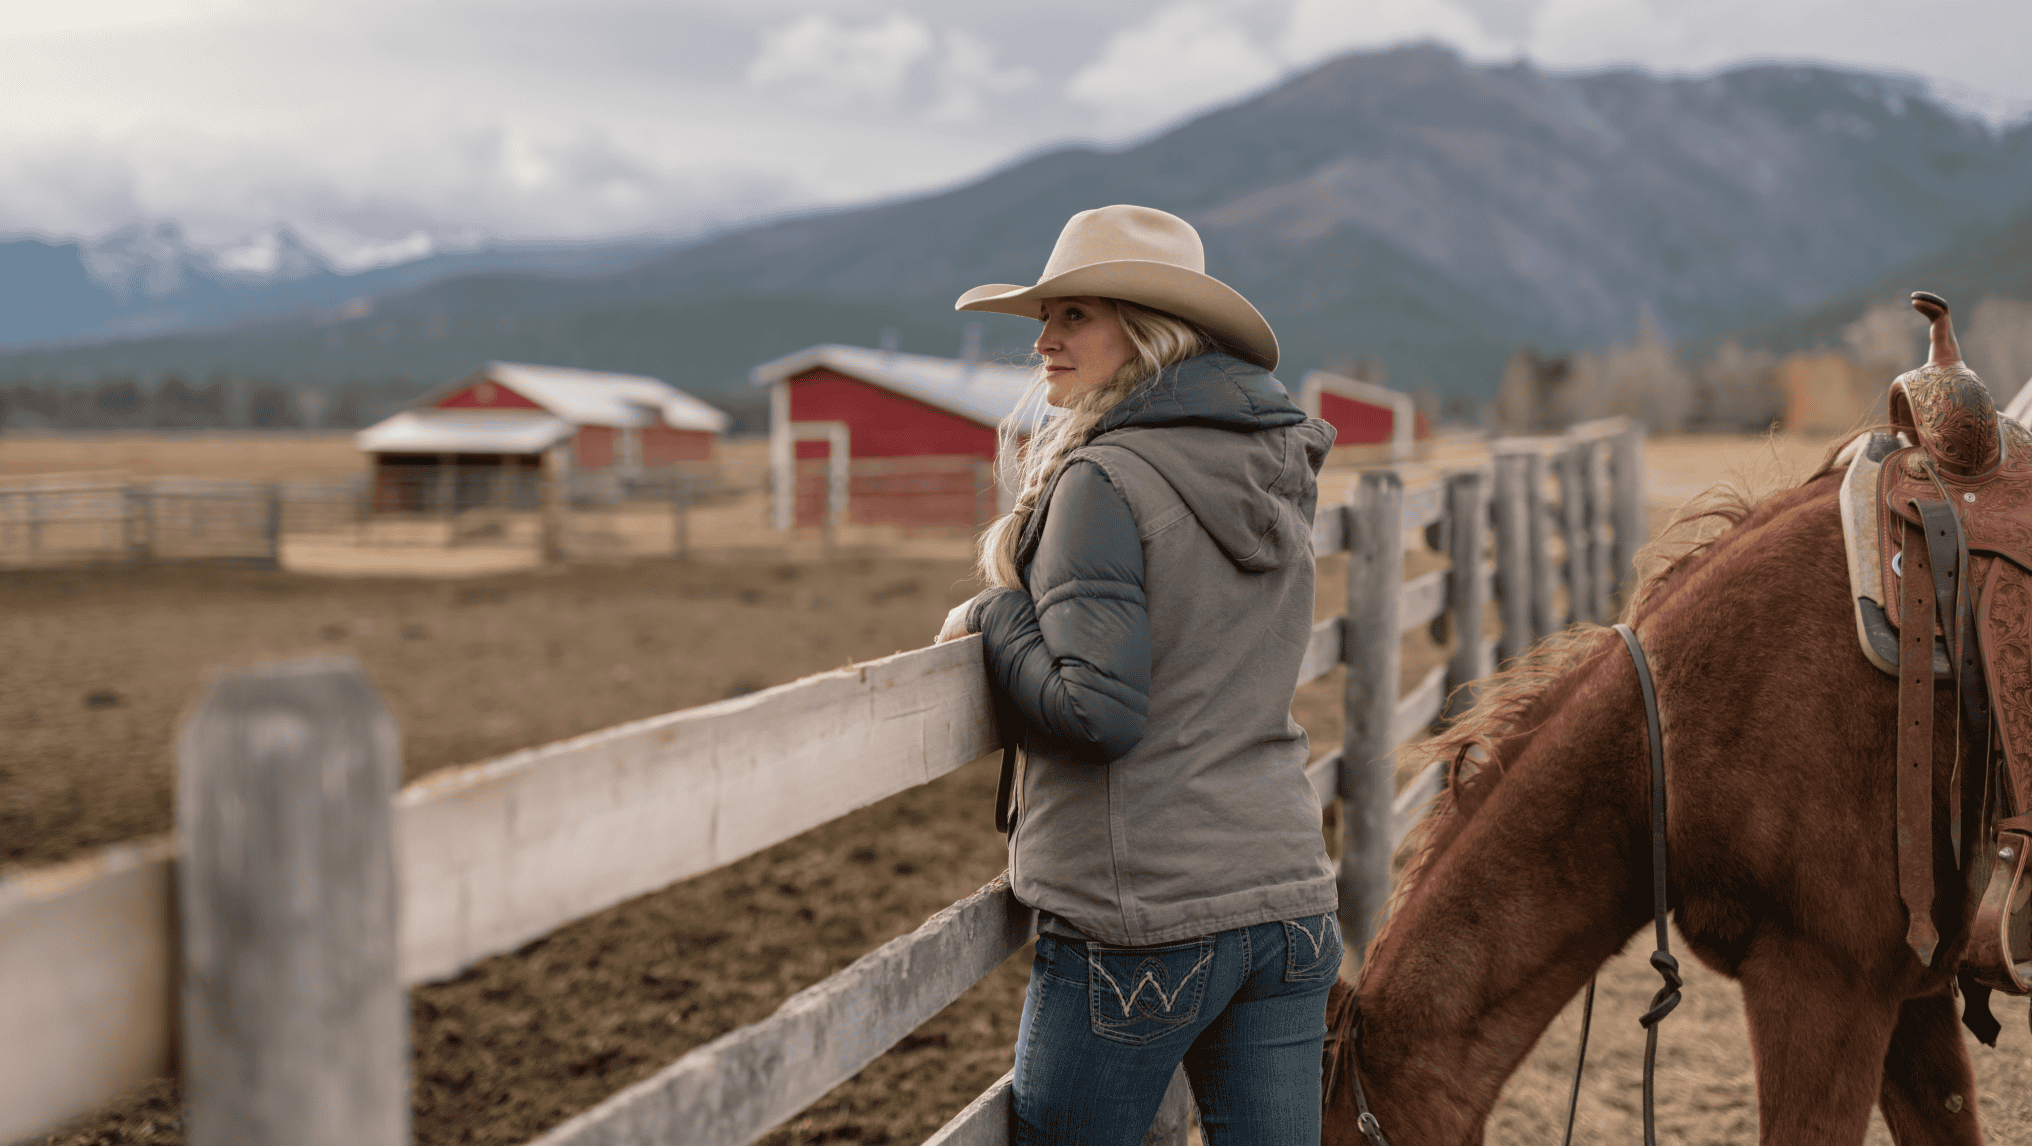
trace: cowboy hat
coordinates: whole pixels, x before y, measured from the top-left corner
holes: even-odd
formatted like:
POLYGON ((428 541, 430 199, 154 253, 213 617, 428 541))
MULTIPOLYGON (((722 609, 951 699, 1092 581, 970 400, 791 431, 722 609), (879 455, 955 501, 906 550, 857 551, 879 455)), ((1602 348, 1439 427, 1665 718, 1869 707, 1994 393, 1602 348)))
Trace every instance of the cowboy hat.
POLYGON ((1115 205, 1076 213, 1066 224, 1036 285, 991 284, 973 288, 957 299, 956 310, 997 312, 1040 318, 1039 300, 1052 297, 1091 296, 1125 300, 1175 315, 1202 327, 1232 347, 1239 356, 1273 371, 1280 357, 1275 334, 1259 312, 1239 292, 1204 273, 1204 249, 1197 232, 1181 218, 1156 209, 1129 205, 1115 205))

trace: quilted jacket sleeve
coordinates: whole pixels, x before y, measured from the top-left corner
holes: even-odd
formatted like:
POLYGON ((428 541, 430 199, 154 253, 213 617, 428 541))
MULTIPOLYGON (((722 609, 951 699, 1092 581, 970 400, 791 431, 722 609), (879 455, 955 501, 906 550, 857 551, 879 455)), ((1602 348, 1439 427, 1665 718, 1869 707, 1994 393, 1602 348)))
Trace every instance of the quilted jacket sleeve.
POLYGON ((1049 505, 1035 557, 1027 571, 1028 593, 1010 590, 982 597, 974 610, 975 627, 984 634, 989 675, 1024 717, 1025 726, 1071 746, 1086 747, 1110 763, 1127 755, 1144 736, 1151 676, 1151 645, 1141 541, 1129 507, 1098 466, 1078 459, 1061 475, 1049 505))

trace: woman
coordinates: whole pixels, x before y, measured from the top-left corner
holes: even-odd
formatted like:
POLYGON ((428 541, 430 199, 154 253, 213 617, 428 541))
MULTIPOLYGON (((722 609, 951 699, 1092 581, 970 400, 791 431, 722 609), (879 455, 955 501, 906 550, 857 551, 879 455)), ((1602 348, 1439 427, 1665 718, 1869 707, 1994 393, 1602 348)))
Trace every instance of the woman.
POLYGON ((1018 1040, 1014 1093, 1017 1143, 1136 1144, 1148 1129, 1176 1066, 1186 1065, 1209 1145, 1316 1142, 1325 999, 1342 957, 1333 870, 1323 849, 1317 800, 1303 774, 1308 741, 1288 712, 1312 620, 1315 478, 1334 431, 1296 408, 1275 378, 1276 336, 1243 296, 1205 274, 1200 238, 1184 220, 1146 207, 1112 206, 1073 216, 1034 287, 986 286, 965 293, 957 308, 1031 315, 1045 322, 1036 346, 1048 402, 1061 411, 1019 452, 1014 415, 1002 427, 1002 457, 1021 458, 1018 502, 984 536, 979 566, 992 587, 952 613, 939 639, 979 631, 998 698, 1021 716, 1024 761, 1010 846, 1014 894, 1040 912, 1040 937, 1018 1040))

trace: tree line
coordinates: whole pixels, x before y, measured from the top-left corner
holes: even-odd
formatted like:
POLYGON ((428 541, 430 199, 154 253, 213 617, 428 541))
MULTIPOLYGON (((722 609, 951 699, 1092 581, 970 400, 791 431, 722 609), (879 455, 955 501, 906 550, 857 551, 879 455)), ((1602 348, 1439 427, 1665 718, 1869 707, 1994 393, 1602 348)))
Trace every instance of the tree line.
POLYGON ((393 414, 422 393, 425 385, 400 378, 322 383, 288 382, 271 378, 245 378, 216 371, 200 384, 172 371, 149 385, 133 374, 111 374, 91 383, 52 379, 0 381, 0 430, 193 429, 359 429, 393 414))

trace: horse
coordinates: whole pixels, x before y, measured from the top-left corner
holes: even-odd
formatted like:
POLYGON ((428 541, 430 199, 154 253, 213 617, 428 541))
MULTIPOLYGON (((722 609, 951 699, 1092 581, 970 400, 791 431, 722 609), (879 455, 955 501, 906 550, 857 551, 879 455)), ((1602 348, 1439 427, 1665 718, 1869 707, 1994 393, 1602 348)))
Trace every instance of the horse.
MULTIPOLYGON (((1898 685, 1860 652, 1837 501, 1842 474, 1832 453, 1805 482, 1757 501, 1725 494, 1701 516, 1719 517, 1722 529, 1647 577, 1623 613, 1651 658, 1666 745, 1670 903, 1684 945, 1707 966, 1741 982, 1756 1078, 1761 1143, 1861 1143, 1875 1103, 1899 1145, 1980 1143, 1972 1063, 1957 1026, 1954 970, 1967 946, 1970 915, 1942 809, 1936 808, 1933 915, 1942 946, 1930 967, 1908 945, 1894 838, 1898 685)), ((1448 762, 1449 777, 1352 991, 1336 987, 1328 1023, 1352 1048, 1326 1096, 1325 1146, 1368 1146, 1356 1114, 1355 1081, 1392 1146, 1476 1143, 1502 1086, 1563 1007, 1652 918, 1648 748, 1638 678, 1622 641, 1609 629, 1586 625, 1550 639, 1524 661, 1482 683, 1477 704, 1415 754, 1448 762)), ((1934 737, 1934 792, 1947 793, 1959 754, 1953 734, 1934 737)), ((1935 691, 1935 729, 1956 727, 1954 690, 1935 691)))

